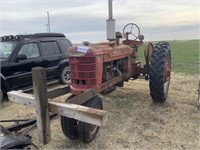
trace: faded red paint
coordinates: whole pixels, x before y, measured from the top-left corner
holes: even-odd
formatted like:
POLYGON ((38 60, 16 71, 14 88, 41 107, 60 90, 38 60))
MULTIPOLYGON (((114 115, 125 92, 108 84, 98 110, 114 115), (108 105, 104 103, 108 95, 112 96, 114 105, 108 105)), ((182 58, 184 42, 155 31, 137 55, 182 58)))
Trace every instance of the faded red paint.
MULTIPOLYGON (((143 42, 137 41, 126 40, 122 42, 125 44, 117 44, 114 42, 107 42, 96 44, 91 44, 87 46, 73 47, 69 48, 68 52, 69 50, 70 60, 69 58, 70 68, 71 86, 70 86, 72 94, 77 95, 83 92, 88 89, 95 88, 99 91, 101 91, 102 80, 103 72, 103 63, 109 62, 120 59, 128 57, 130 57, 130 58, 127 62, 123 64, 123 68, 121 68, 121 69, 126 71, 129 77, 133 76, 134 75, 139 75, 141 70, 141 63, 137 61, 138 62, 135 61, 136 55, 136 53, 131 46, 137 47, 143 44, 143 42), (81 52, 78 51, 81 49, 81 52)), ((111 84, 110 82, 109 85, 111 84)))

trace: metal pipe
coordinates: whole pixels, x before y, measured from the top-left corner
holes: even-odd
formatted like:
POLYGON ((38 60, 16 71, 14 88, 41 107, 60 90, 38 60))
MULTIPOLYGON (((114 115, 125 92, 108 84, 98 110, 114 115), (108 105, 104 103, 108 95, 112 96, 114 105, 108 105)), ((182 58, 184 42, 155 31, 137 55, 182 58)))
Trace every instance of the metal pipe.
POLYGON ((114 0, 108 0, 108 13, 109 17, 108 15, 108 20, 106 20, 107 35, 107 40, 112 41, 114 41, 116 39, 115 36, 115 20, 113 18, 112 5, 112 1, 114 0))
POLYGON ((108 4, 109 12, 109 19, 113 19, 113 15, 112 10, 113 9, 112 6, 112 1, 114 0, 108 0, 108 4))
POLYGON ((0 120, 1 123, 8 122, 19 122, 26 121, 30 121, 32 119, 17 119, 19 120, 12 119, 14 120, 0 120))
MULTIPOLYGON (((21 130, 21 129, 32 125, 36 123, 38 121, 35 119, 21 123, 19 123, 19 124, 8 127, 5 128, 11 132, 21 130)), ((57 116, 57 114, 51 114, 50 116, 50 120, 51 119, 57 116)))

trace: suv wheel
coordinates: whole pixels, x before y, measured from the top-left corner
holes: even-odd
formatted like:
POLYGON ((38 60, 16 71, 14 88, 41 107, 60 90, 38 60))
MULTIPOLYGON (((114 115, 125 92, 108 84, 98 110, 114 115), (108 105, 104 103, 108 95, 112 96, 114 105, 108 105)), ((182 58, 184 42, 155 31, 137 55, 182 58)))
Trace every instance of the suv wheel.
POLYGON ((60 77, 60 83, 63 84, 69 84, 70 82, 70 73, 69 68, 67 65, 65 68, 64 66, 61 70, 60 77))

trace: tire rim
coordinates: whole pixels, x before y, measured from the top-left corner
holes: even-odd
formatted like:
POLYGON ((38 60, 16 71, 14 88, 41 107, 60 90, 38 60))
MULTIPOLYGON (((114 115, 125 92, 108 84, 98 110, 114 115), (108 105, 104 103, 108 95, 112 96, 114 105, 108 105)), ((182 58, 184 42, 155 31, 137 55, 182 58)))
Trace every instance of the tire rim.
POLYGON ((64 76, 65 82, 68 83, 70 82, 70 72, 67 70, 66 70, 63 76, 64 76))
POLYGON ((166 97, 168 94, 169 87, 170 81, 171 71, 171 67, 169 54, 168 54, 165 62, 164 73, 164 96, 166 97))

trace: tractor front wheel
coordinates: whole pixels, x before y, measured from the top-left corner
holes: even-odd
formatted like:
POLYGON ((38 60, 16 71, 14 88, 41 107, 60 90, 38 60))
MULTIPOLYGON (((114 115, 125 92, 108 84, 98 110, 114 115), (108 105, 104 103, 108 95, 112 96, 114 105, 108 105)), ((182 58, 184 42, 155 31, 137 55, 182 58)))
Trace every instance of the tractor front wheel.
MULTIPOLYGON (((71 140, 75 140, 78 139, 78 121, 74 119, 62 116, 61 117, 61 124, 62 130, 65 136, 71 140)), ((67 99, 66 101, 74 97, 74 95, 70 95, 67 99)))
POLYGON ((165 42, 159 42, 155 47, 153 51, 152 57, 151 59, 150 70, 149 75, 150 73, 150 80, 149 84, 150 90, 150 94, 153 100, 153 101, 162 103, 163 102, 166 100, 168 94, 170 81, 171 73, 171 55, 169 43, 165 42))
MULTIPOLYGON (((99 127, 95 125, 90 124, 83 122, 79 121, 78 126, 78 133, 80 140, 84 142, 84 143, 88 143, 92 141, 96 136, 99 130, 99 127)), ((84 106, 91 107, 89 108, 101 109, 101 110, 103 109, 103 105, 102 100, 100 97, 96 96, 85 103, 84 106)))

